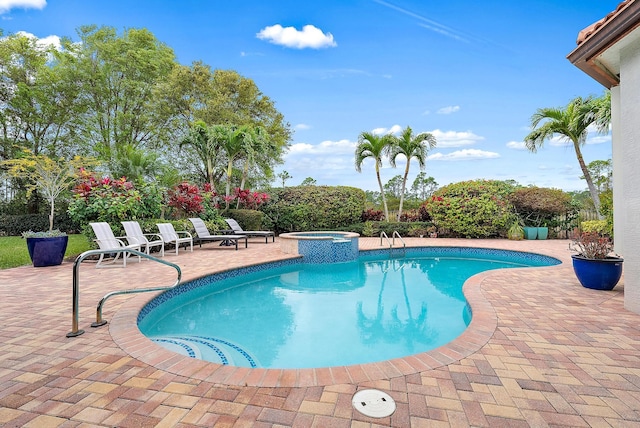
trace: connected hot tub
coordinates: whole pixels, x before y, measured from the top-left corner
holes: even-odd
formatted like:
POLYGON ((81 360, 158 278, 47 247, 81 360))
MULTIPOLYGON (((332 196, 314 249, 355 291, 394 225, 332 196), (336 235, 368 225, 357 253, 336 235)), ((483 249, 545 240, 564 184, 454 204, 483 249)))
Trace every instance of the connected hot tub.
POLYGON ((350 261, 357 259, 359 255, 359 234, 351 232, 327 231, 313 231, 309 232, 296 232, 280 234, 279 238, 282 251, 288 254, 295 254, 303 256, 303 262, 312 264, 325 263, 332 263, 350 261))

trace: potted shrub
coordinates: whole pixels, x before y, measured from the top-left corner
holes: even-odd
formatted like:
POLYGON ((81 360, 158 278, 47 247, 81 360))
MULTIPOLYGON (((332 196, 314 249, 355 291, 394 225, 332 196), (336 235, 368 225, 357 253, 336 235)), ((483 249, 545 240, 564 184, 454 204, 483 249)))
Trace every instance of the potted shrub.
POLYGON ((520 220, 517 220, 513 222, 509 228, 507 233, 508 239, 513 240, 521 240, 524 238, 525 234, 524 228, 521 223, 520 220))
POLYGON ((35 232, 31 231, 23 232, 22 235, 26 240, 28 251, 34 267, 40 267, 60 265, 62 263, 68 242, 68 238, 67 234, 56 229, 44 232, 35 232))
POLYGON ((596 232, 582 232, 573 242, 571 247, 577 254, 572 255, 573 266, 575 274, 582 285, 587 288, 599 290, 612 290, 618 282, 622 273, 623 258, 613 253, 613 244, 611 240, 608 236, 604 236, 596 232))
POLYGON ((62 192, 70 187, 76 176, 76 171, 88 161, 78 156, 69 161, 62 159, 54 159, 42 154, 36 155, 26 150, 21 157, 2 162, 8 167, 8 172, 11 177, 27 179, 27 196, 35 190, 39 191, 48 201, 50 205, 49 220, 49 231, 37 232, 28 231, 23 233, 23 237, 27 240, 27 245, 34 267, 58 265, 62 263, 68 240, 66 233, 53 229, 53 225, 55 209, 55 201, 62 192))

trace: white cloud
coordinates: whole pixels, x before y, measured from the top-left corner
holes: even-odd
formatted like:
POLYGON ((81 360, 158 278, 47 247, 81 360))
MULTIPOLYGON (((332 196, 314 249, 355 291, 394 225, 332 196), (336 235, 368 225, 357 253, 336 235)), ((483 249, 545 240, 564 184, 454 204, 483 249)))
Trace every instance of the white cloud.
POLYGON ((436 153, 428 156, 428 159, 434 161, 467 161, 472 160, 493 159, 501 157, 498 153, 485 151, 477 149, 464 149, 462 150, 455 151, 448 154, 436 153))
POLYGON ((47 5, 46 0, 0 0, 0 14, 6 13, 15 8, 30 9, 42 9, 47 5))
POLYGON ((51 35, 43 38, 39 38, 33 34, 23 31, 19 31, 15 34, 34 39, 36 39, 36 45, 40 48, 44 49, 49 46, 53 46, 57 51, 62 49, 60 38, 59 36, 51 35))
POLYGON ((262 40, 266 40, 271 43, 297 49, 311 48, 315 49, 338 46, 331 33, 324 33, 319 29, 312 25, 305 25, 301 31, 293 27, 283 27, 279 24, 266 27, 256 34, 257 37, 262 40))
POLYGON ((423 113, 423 115, 429 115, 431 113, 430 110, 425 110, 423 113))
POLYGON ((447 115, 450 114, 457 112, 460 110, 460 106, 456 106, 458 105, 454 106, 449 106, 443 107, 437 110, 437 114, 447 115))
POLYGON ((484 140, 484 137, 479 136, 470 131, 463 132, 451 131, 442 131, 438 129, 429 132, 436 138, 438 148, 449 147, 458 147, 472 145, 480 141, 484 140))
POLYGON ((314 145, 307 143, 296 143, 291 145, 287 154, 288 157, 292 155, 308 155, 306 154, 333 156, 343 154, 353 155, 357 144, 356 142, 352 142, 346 139, 336 141, 324 141, 316 145, 314 145))
POLYGON ((595 144, 610 143, 611 141, 611 135, 597 135, 593 136, 588 136, 586 142, 586 144, 595 144))
POLYGON ((294 126, 295 131, 296 130, 307 130, 311 129, 311 126, 303 123, 301 123, 294 126))
POLYGON ((554 135, 550 140, 549 138, 549 143, 551 146, 558 147, 564 147, 570 144, 571 144, 571 142, 567 137, 560 135, 554 135))
POLYGON ((390 128, 386 128, 382 127, 373 129, 371 132, 372 134, 377 135, 392 134, 396 134, 402 131, 402 127, 401 126, 396 124, 397 125, 394 125, 390 128))
POLYGON ((516 150, 527 150, 527 148, 525 142, 519 141, 511 141, 506 144, 506 147, 516 150))

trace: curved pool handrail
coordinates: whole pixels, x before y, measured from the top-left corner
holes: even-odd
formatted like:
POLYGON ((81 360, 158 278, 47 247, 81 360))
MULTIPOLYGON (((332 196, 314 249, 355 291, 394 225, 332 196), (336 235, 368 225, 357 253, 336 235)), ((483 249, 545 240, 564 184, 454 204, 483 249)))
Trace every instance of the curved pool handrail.
POLYGON ((393 245, 391 242, 391 241, 387 235, 384 231, 381 231, 380 238, 380 246, 384 245, 383 244, 383 238, 386 239, 387 242, 389 245, 390 250, 393 246, 393 245))
POLYGON ((393 233, 392 238, 392 245, 395 245, 395 240, 396 236, 399 238, 405 248, 406 248, 406 244, 405 242, 397 230, 396 229, 393 233))
POLYGON ((84 330, 79 330, 78 325, 79 299, 79 268, 82 261, 88 257, 94 255, 118 253, 122 253, 126 252, 141 257, 172 267, 177 270, 177 280, 172 286, 145 288, 121 290, 108 293, 102 298, 98 304, 96 312, 96 321, 90 325, 94 328, 108 323, 102 319, 102 309, 107 299, 115 295, 167 290, 173 288, 179 284, 181 280, 182 274, 180 267, 176 264, 169 262, 139 251, 131 249, 121 248, 122 249, 94 250, 88 250, 79 255, 74 262, 73 271, 72 317, 72 331, 67 333, 66 337, 75 337, 84 333, 84 330))

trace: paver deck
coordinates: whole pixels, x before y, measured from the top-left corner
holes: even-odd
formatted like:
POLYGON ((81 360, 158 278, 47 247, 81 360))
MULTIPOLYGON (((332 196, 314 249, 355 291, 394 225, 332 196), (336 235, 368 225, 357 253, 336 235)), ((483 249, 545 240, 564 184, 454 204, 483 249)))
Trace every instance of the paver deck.
MULTIPOLYGON (((475 313, 471 325, 459 339, 433 351, 382 363, 304 370, 276 370, 236 368, 190 359, 161 348, 140 334, 134 322, 138 312, 154 293, 117 296, 108 300, 103 313, 109 325, 91 329, 97 303, 106 292, 127 288, 173 284, 175 270, 148 261, 128 263, 127 269, 95 269, 91 263, 81 266, 80 327, 87 333, 71 339, 65 336, 71 329, 72 262, 49 268, 22 267, 0 271, 0 426, 14 427, 200 427, 221 426, 256 427, 289 426, 303 427, 434 426, 577 427, 640 426, 640 316, 623 309, 624 278, 611 293, 581 288, 572 270, 567 240, 528 241, 431 239, 409 238, 406 245, 476 246, 537 252, 559 258, 564 264, 550 267, 500 270, 482 273, 467 281, 464 292, 475 313), (352 409, 351 398, 357 390, 367 388, 382 389, 395 399, 398 410, 390 417, 373 420, 352 409)), ((279 251, 279 245, 256 239, 237 251, 208 244, 193 251, 164 257, 180 265, 184 281, 225 269, 291 257, 279 251)), ((361 249, 379 248, 379 239, 360 239, 361 249)))

